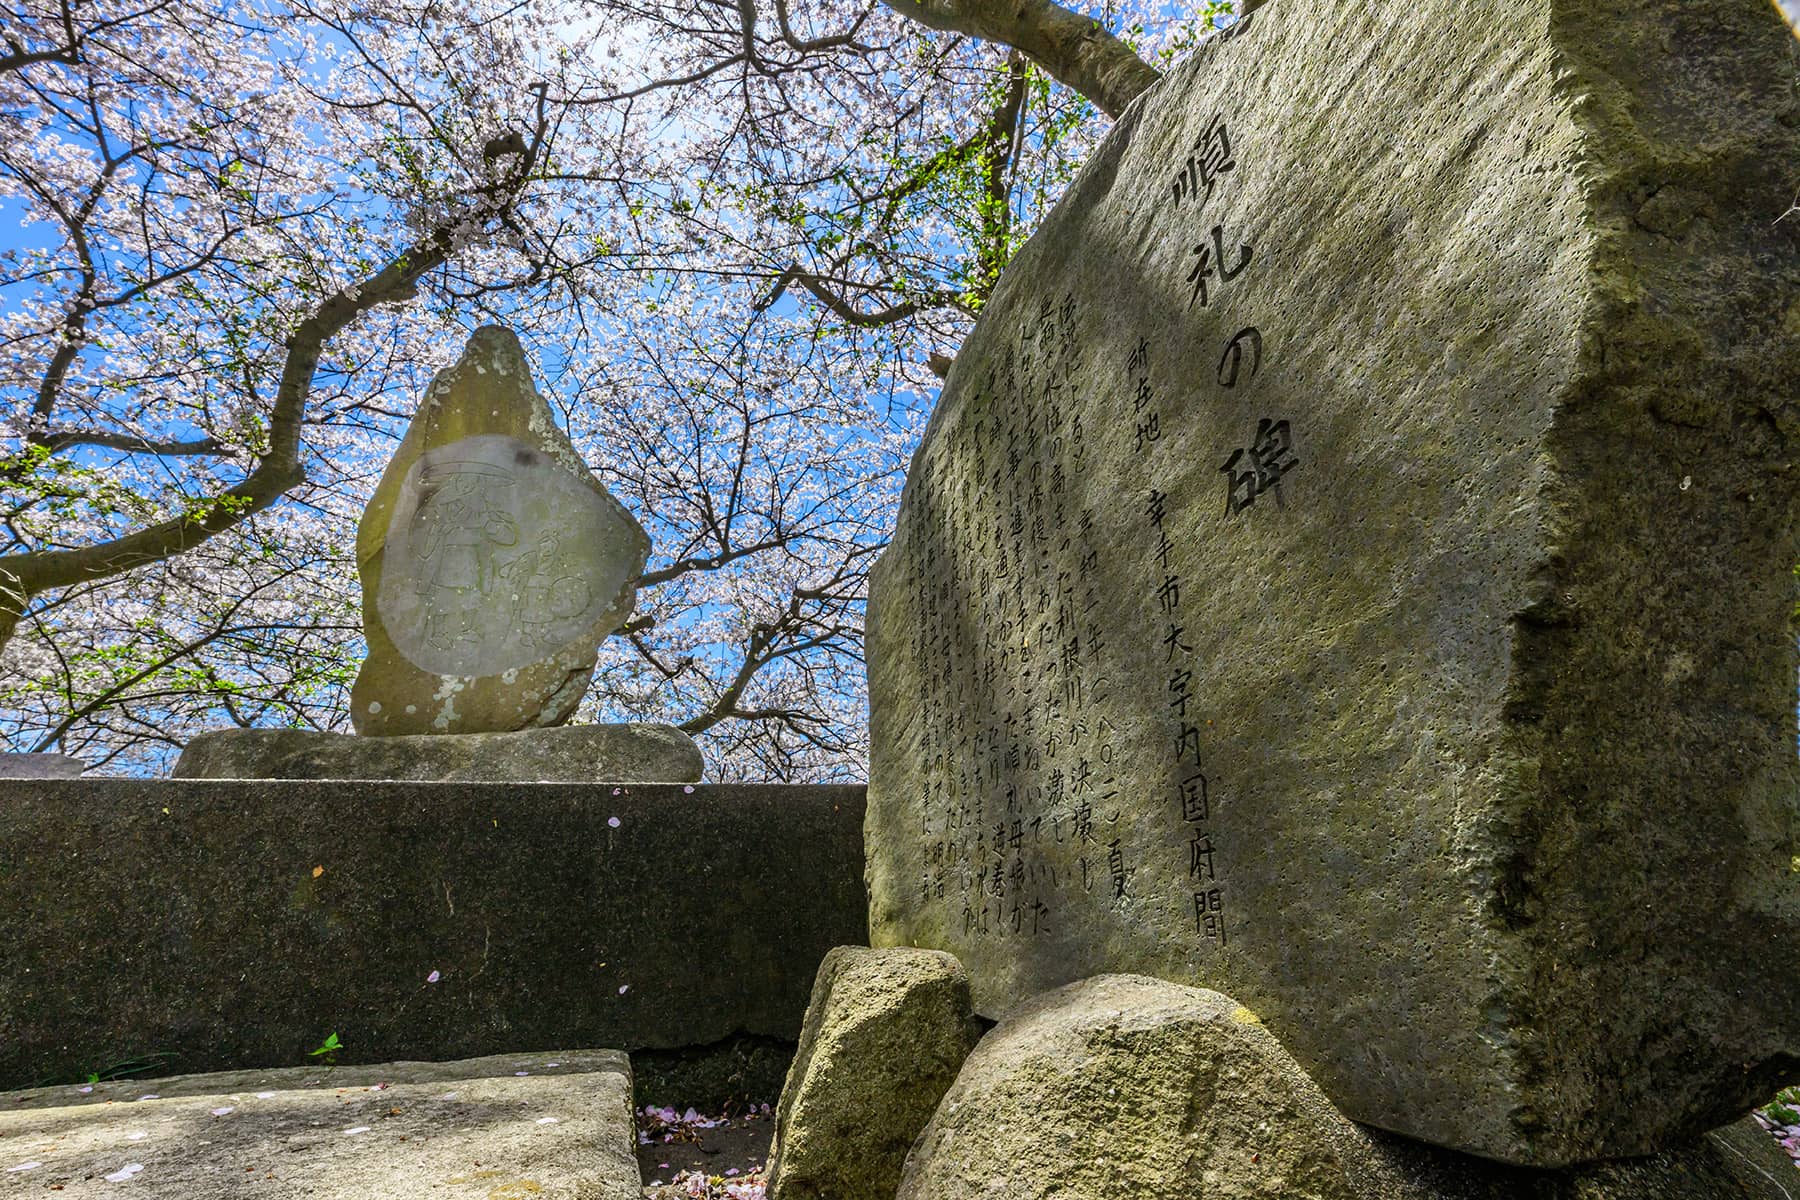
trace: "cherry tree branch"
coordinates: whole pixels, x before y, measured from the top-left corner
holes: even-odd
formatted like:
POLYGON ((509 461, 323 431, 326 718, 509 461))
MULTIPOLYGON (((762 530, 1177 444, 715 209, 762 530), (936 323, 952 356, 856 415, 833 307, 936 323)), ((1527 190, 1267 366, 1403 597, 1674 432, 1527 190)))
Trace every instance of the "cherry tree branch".
POLYGON ((8 36, 5 40, 10 52, 0 58, 0 74, 15 72, 37 63, 52 62, 73 65, 78 62, 83 37, 76 31, 71 0, 59 0, 59 14, 64 42, 47 49, 28 52, 16 38, 8 36))
POLYGON ((47 432, 35 441, 51 453, 82 446, 110 449, 133 454, 145 454, 166 457, 218 456, 230 454, 231 450, 223 443, 210 436, 192 440, 169 439, 154 439, 132 434, 74 429, 60 429, 47 432))
POLYGON ((301 432, 308 395, 326 342, 374 306, 412 295, 420 278, 444 264, 457 247, 464 223, 493 215, 475 211, 443 226, 361 282, 327 296, 284 340, 284 363, 269 423, 268 447, 244 480, 212 497, 196 500, 182 514, 106 541, 74 549, 28 552, 0 557, 0 647, 9 639, 32 597, 49 590, 122 573, 190 550, 268 507, 305 479, 301 461, 301 432))
POLYGON ((655 571, 646 572, 637 582, 640 589, 664 584, 691 572, 719 569, 734 561, 759 553, 786 545, 801 534, 791 533, 782 536, 759 541, 753 544, 731 548, 709 556, 695 556, 683 559, 655 571))
POLYGON ((983 165, 983 193, 976 219, 979 227, 976 252, 975 286, 967 293, 941 290, 905 299, 876 311, 859 310, 838 288, 868 286, 821 275, 792 263, 778 275, 769 292, 753 305, 753 311, 762 312, 779 300, 790 286, 797 283, 835 315, 854 327, 871 328, 894 324, 931 309, 954 306, 973 311, 984 299, 1007 261, 1011 226, 1011 172, 1020 148, 1019 135, 1029 76, 1024 54, 1015 50, 1008 55, 1006 81, 994 111, 985 124, 959 144, 940 151, 908 175, 898 186, 869 198, 888 201, 880 224, 885 225, 906 198, 928 187, 941 173, 974 159, 983 165))
POLYGON ((270 580, 251 589, 233 600, 221 618, 225 624, 179 646, 98 694, 86 703, 73 709, 39 739, 31 752, 38 753, 46 752, 58 743, 77 723, 104 707, 139 683, 183 658, 226 636, 261 629, 263 625, 232 626, 228 624, 257 593, 274 583, 270 580))
POLYGON ((874 49, 855 40, 857 35, 873 11, 872 7, 861 11, 847 31, 841 34, 805 39, 797 38, 790 26, 790 19, 786 0, 774 0, 777 18, 784 42, 792 48, 803 53, 812 53, 820 50, 844 47, 859 53, 868 53, 874 49))
POLYGON ((63 41, 47 49, 27 50, 16 37, 7 36, 4 40, 9 52, 0 56, 0 74, 12 73, 40 63, 51 62, 72 66, 80 63, 85 44, 100 35, 161 11, 171 6, 174 0, 162 0, 146 8, 108 19, 81 30, 77 29, 71 0, 59 0, 58 17, 63 41))
POLYGON ((805 270, 796 264, 788 267, 778 276, 769 294, 755 303, 753 311, 763 311, 779 300, 791 284, 797 283, 828 309, 847 323, 862 328, 872 328, 897 323, 929 308, 943 307, 957 299, 957 293, 946 291, 934 292, 923 298, 910 298, 873 312, 865 312, 858 309, 842 296, 830 290, 833 281, 805 270))
POLYGON ((841 564, 835 578, 820 587, 795 587, 781 613, 771 622, 753 623, 740 664, 730 680, 703 712, 681 723, 679 728, 690 734, 702 733, 729 719, 765 719, 774 714, 763 708, 743 708, 740 702, 757 674, 775 661, 805 653, 810 650, 838 647, 844 638, 855 638, 857 629, 837 621, 821 622, 818 616, 807 612, 807 605, 823 605, 828 613, 850 599, 832 589, 849 581, 857 574, 854 562, 865 555, 854 554, 851 563, 841 564))

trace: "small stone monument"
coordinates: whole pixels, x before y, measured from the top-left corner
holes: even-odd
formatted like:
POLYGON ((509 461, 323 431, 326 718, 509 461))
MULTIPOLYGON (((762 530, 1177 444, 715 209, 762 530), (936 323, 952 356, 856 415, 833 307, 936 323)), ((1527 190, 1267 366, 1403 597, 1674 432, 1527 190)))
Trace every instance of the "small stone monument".
POLYGON ((436 375, 366 509, 356 538, 368 653, 352 689, 351 718, 359 736, 280 729, 221 730, 196 736, 172 772, 184 778, 339 778, 438 781, 695 781, 704 770, 699 750, 684 732, 663 724, 563 727, 588 689, 601 643, 629 617, 650 548, 647 533, 589 471, 535 388, 517 336, 494 325, 475 331, 457 363, 436 375))
POLYGON ((503 732, 564 724, 588 689, 599 645, 629 617, 650 541, 635 519, 588 470, 534 387, 521 346, 510 330, 490 326, 474 332, 460 360, 435 378, 359 524, 357 547, 368 654, 352 691, 352 718, 358 733, 369 736, 503 732))
POLYGON ((1004 276, 960 352, 909 475, 895 535, 871 577, 868 621, 871 751, 866 843, 872 943, 949 950, 967 966, 978 1011, 996 1018, 1030 995, 1089 975, 1129 971, 1229 993, 1257 1013, 1351 1118, 1484 1156, 1537 1167, 1652 1152, 1731 1119, 1800 1074, 1793 949, 1800 944, 1800 763, 1795 750, 1794 564, 1800 557, 1800 221, 1783 220, 1800 174, 1792 40, 1765 0, 1599 5, 1573 0, 1419 0, 1399 6, 1280 0, 1200 48, 1125 113, 1004 276))

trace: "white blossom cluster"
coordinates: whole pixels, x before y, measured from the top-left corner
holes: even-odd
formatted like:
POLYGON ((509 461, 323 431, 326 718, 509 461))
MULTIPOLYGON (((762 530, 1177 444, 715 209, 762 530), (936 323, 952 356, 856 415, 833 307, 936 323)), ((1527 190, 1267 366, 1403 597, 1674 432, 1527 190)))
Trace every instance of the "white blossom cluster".
MULTIPOLYGON (((214 521, 281 444, 283 394, 302 396, 297 456, 304 480, 188 548, 35 593, 0 654, 0 737, 14 750, 62 750, 116 773, 159 772, 195 731, 230 724, 344 728, 346 691, 361 657, 354 526, 425 384, 481 323, 510 324, 532 354, 539 384, 587 461, 652 534, 651 573, 632 626, 608 643, 580 720, 666 719, 698 733, 715 779, 860 778, 867 739, 860 624, 868 570, 892 523, 905 470, 940 382, 927 363, 952 357, 1003 261, 1053 202, 1106 124, 1090 105, 988 43, 924 30, 878 4, 813 0, 766 8, 672 0, 88 0, 9 3, 10 53, 0 64, 0 568, 112 545, 143 529, 214 521), (1013 124, 995 124, 1012 85, 1025 89, 1013 124), (295 350, 327 327, 315 371, 295 350)), ((1209 13, 1150 6, 1093 13, 1155 62, 1209 27, 1209 13)))

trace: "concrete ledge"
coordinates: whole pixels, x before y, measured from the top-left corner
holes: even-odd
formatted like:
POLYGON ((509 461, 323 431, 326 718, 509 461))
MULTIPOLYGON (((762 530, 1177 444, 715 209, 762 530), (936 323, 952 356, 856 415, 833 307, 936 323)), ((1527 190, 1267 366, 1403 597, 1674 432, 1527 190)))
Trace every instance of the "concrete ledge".
POLYGON ((157 1074, 299 1064, 334 1031, 343 1063, 450 1059, 587 1044, 633 1049, 706 1045, 740 1033, 796 1038, 816 968, 831 946, 867 943, 862 851, 862 787, 151 780, 55 780, 0 782, 0 1088, 76 1079, 154 1055, 157 1074))
POLYGON ((280 1200, 353 1200, 430 1195, 434 1200, 641 1200, 629 1066, 622 1052, 603 1050, 496 1056, 454 1063, 393 1063, 375 1067, 309 1067, 196 1075, 139 1083, 0 1094, 0 1193, 84 1198, 115 1196, 122 1182, 138 1200, 231 1200, 247 1196, 280 1200))

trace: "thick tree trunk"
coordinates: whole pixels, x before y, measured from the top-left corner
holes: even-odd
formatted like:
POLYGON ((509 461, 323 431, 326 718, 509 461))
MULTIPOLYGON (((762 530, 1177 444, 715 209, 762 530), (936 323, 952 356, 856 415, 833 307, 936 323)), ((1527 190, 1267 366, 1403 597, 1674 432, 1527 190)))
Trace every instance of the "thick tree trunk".
MULTIPOLYGON (((884 4, 909 19, 942 31, 957 32, 1010 46, 1027 56, 1050 75, 1096 104, 1105 114, 1116 119, 1129 103, 1161 77, 1158 72, 1095 20, 1048 0, 881 0, 884 4)), ((1268 0, 1239 0, 1235 12, 1240 21, 1262 6, 1268 0)))
POLYGON ((1158 72, 1093 19, 1048 0, 882 0, 889 7, 904 16, 935 29, 962 33, 1010 46, 1026 55, 1058 80, 1096 104, 1107 115, 1116 118, 1133 99, 1161 78, 1158 72))

